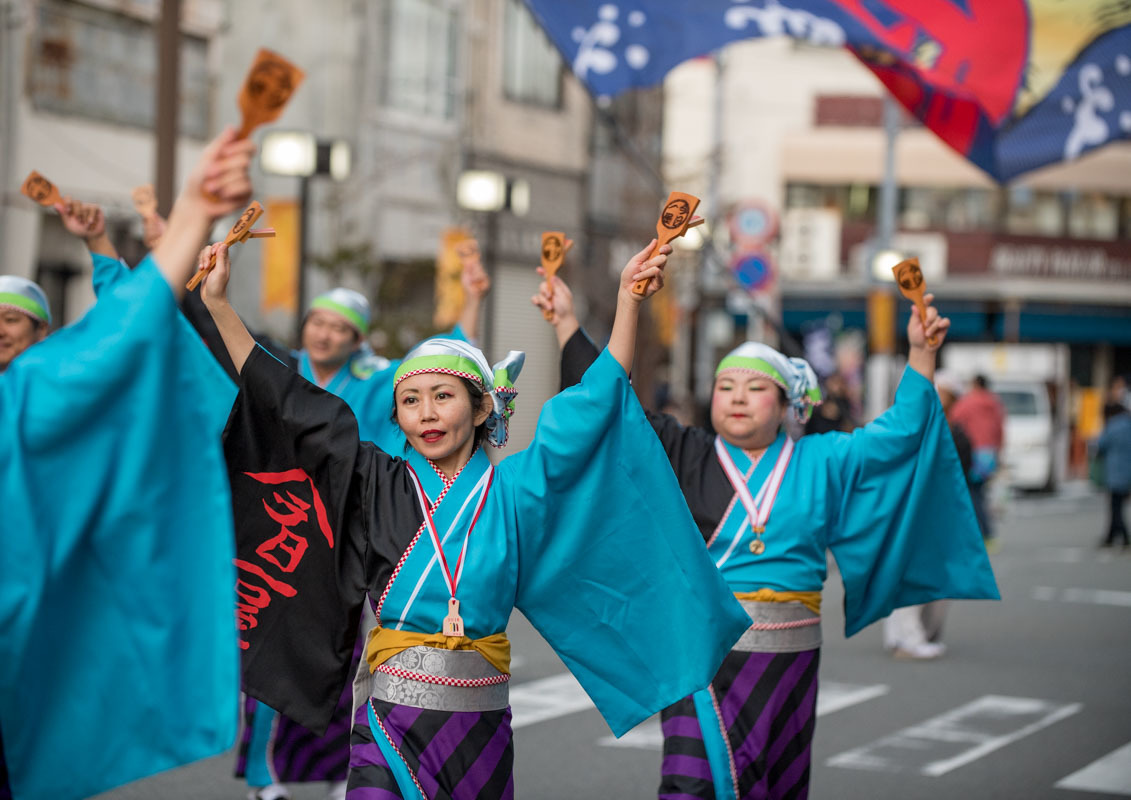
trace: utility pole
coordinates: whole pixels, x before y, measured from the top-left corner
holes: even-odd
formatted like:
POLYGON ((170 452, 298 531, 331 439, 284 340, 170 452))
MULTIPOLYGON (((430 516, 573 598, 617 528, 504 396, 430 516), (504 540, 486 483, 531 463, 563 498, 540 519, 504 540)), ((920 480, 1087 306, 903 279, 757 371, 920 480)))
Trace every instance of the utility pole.
POLYGON ((156 144, 155 191, 159 213, 167 217, 170 212, 175 195, 176 163, 176 147, 178 135, 180 43, 180 32, 181 0, 161 0, 161 11, 158 26, 158 70, 156 86, 156 117, 155 122, 156 144))
POLYGON ((897 302, 894 286, 875 274, 875 262, 881 254, 890 252, 896 224, 898 189, 895 172, 895 150, 900 127, 900 109, 893 98, 885 91, 883 99, 883 120, 885 135, 883 178, 880 188, 876 235, 865 269, 865 280, 868 287, 867 311, 870 351, 866 372, 865 418, 869 420, 874 419, 888 407, 894 393, 895 335, 897 302))
MULTIPOLYGON (((711 319, 717 311, 712 300, 717 300, 719 277, 715 272, 717 268, 711 258, 712 249, 705 244, 699 251, 696 332, 693 370, 694 396, 699 404, 709 404, 713 385, 715 358, 711 319)), ((711 56, 714 66, 714 93, 712 110, 711 141, 708 164, 704 216, 707 221, 708 236, 713 235, 715 228, 722 224, 720 196, 720 183, 724 146, 725 96, 726 69, 723 54, 720 49, 711 56)))

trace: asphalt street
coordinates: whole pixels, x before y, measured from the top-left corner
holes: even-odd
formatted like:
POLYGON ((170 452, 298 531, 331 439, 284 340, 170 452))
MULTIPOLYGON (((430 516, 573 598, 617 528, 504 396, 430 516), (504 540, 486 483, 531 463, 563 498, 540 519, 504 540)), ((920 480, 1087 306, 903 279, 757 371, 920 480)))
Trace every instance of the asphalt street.
MULTIPOLYGON (((1055 494, 1010 500, 999 521, 1001 549, 991 556, 1004 601, 953 603, 947 620, 945 657, 929 662, 896 661, 883 651, 878 624, 848 640, 844 639, 839 577, 831 570, 825 593, 820 693, 810 796, 817 798, 1058 798, 1062 800, 1131 797, 1131 553, 1097 549, 1107 500, 1080 483, 1055 494)), ((658 725, 653 719, 616 741, 550 649, 517 614, 510 627, 515 656, 512 701, 515 715, 516 797, 542 800, 605 798, 655 798, 661 757, 658 725)), ((246 787, 230 776, 234 757, 230 753, 99 795, 104 800, 178 799, 211 800, 245 797, 246 787)), ((292 786, 295 800, 317 800, 325 795, 325 785, 292 786)))

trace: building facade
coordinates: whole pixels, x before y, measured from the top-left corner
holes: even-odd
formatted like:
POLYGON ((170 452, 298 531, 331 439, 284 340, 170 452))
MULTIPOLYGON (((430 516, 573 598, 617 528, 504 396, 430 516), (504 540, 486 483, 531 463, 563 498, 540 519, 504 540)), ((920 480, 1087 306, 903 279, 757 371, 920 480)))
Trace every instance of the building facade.
MULTIPOLYGON (((812 327, 831 319, 844 328, 865 329, 868 297, 879 286, 870 271, 887 142, 883 125, 881 85, 847 50, 817 48, 785 39, 740 42, 721 51, 721 71, 709 60, 690 61, 668 75, 663 159, 668 178, 711 192, 712 156, 718 157, 714 186, 722 215, 751 201, 769 207, 780 219, 780 231, 770 249, 775 289, 767 305, 787 342, 799 347, 812 327), (716 96, 720 107, 718 134, 709 123, 716 96)), ((917 255, 940 310, 952 318, 951 341, 1057 342, 1070 344, 1072 377, 1079 386, 1104 386, 1113 374, 1131 372, 1131 144, 1119 142, 1074 162, 1047 167, 1001 187, 905 114, 895 140, 896 226, 890 247, 905 256, 917 255)), ((707 349, 721 350, 743 332, 723 325, 707 349)), ((725 309, 725 293, 739 284, 729 275, 725 288, 715 294, 714 306, 725 309)), ((715 242, 726 258, 732 245, 719 230, 715 242)), ((900 332, 908 316, 904 307, 896 325, 900 332)))
MULTIPOLYGON (((537 290, 541 231, 562 230, 575 241, 562 276, 573 282, 582 312, 590 310, 597 339, 607 334, 615 307, 615 273, 650 236, 658 202, 660 92, 643 93, 599 113, 520 0, 329 0, 316 6, 297 0, 182 0, 180 135, 176 155, 178 178, 193 165, 205 143, 224 126, 240 124, 236 98, 255 52, 262 47, 279 52, 306 72, 304 81, 278 120, 252 134, 260 144, 266 131, 297 131, 350 145, 350 170, 341 180, 318 174, 307 179, 268 173, 259 159, 252 168, 257 198, 268 211, 261 224, 278 228, 279 240, 251 240, 233 249, 232 300, 251 328, 295 343, 306 300, 336 284, 365 292, 374 306, 374 346, 397 357, 432 328, 434 265, 445 230, 461 225, 475 233, 494 282, 482 337, 492 359, 512 348, 528 351, 513 434, 516 447, 529 441, 541 403, 558 389, 557 341, 529 299, 537 290), (459 176, 467 170, 490 170, 523 190, 500 212, 470 211, 457 203, 459 176)), ((89 257, 53 214, 17 194, 25 174, 36 168, 66 193, 104 206, 118 248, 131 263, 142 257, 141 224, 129 197, 134 186, 154 182, 158 0, 0 0, 4 21, 0 176, 5 190, 0 241, 5 271, 32 277, 46 287, 61 325, 77 319, 92 302, 89 257)), ((232 221, 222 219, 213 234, 221 239, 232 221)))

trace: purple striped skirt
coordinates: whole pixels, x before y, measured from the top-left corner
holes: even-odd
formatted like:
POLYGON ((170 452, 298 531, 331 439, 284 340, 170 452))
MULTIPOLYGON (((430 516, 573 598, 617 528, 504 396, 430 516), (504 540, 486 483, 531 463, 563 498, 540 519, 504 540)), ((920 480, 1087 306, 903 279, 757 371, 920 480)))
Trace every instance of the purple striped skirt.
POLYGON ((510 709, 477 712, 432 710, 396 704, 371 697, 368 705, 357 708, 352 735, 347 800, 387 800, 417 796, 400 788, 391 765, 376 741, 369 717, 369 705, 379 725, 376 735, 385 735, 395 748, 421 794, 429 800, 513 800, 513 747, 510 709))
POLYGON ((741 800, 801 800, 807 797, 812 738, 814 730, 820 648, 798 652, 774 653, 731 651, 710 686, 711 702, 700 701, 698 711, 709 705, 710 714, 698 713, 694 698, 686 697, 660 714, 665 743, 659 800, 713 800, 732 797, 741 800), (705 725, 712 725, 713 740, 725 746, 712 748, 710 736, 704 738, 705 725), (726 786, 716 787, 713 775, 725 775, 726 786))

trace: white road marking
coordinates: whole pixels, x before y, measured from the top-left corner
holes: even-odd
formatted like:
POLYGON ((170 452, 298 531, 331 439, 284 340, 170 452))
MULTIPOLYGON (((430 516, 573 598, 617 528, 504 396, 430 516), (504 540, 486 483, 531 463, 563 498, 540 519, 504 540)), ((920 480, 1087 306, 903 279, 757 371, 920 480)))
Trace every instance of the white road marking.
POLYGON ((517 729, 524 726, 593 708, 593 704, 573 675, 567 672, 545 678, 527 682, 510 688, 510 701, 512 712, 512 727, 517 729))
POLYGON ((1086 552, 1092 552, 1079 547, 1043 547, 1038 552, 1038 560, 1050 563, 1079 563, 1083 562, 1086 552))
POLYGON ((883 684, 865 685, 860 685, 830 681, 822 681, 819 686, 816 713, 818 717, 835 712, 854 705, 865 702, 889 693, 889 686, 883 684))
POLYGON ((597 740, 599 745, 608 747, 627 748, 658 751, 662 751, 663 738, 660 719, 658 715, 651 717, 628 732, 619 739, 610 735, 597 740))
POLYGON ((1075 588, 1066 588, 1060 589, 1049 587, 1038 586, 1033 588, 1032 595, 1034 599, 1048 601, 1131 607, 1131 591, 1108 590, 1075 588))
POLYGON ((1055 784, 1055 788, 1125 795, 1131 796, 1131 742, 1066 777, 1055 784))
POLYGON ((834 756, 825 762, 830 766, 898 772, 914 771, 927 776, 940 776, 1040 730, 1079 711, 1083 704, 1056 704, 1038 699, 987 695, 948 712, 865 745, 834 756))
MULTIPOLYGON (((863 685, 826 681, 822 681, 819 687, 816 714, 820 717, 881 696, 889 692, 889 687, 883 684, 863 685)), ((610 747, 632 748, 658 751, 662 750, 663 738, 659 716, 654 716, 634 728, 619 739, 612 736, 607 736, 599 740, 600 745, 610 747)))

